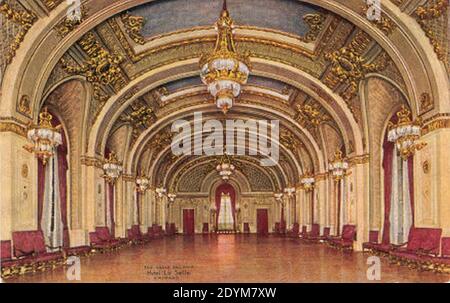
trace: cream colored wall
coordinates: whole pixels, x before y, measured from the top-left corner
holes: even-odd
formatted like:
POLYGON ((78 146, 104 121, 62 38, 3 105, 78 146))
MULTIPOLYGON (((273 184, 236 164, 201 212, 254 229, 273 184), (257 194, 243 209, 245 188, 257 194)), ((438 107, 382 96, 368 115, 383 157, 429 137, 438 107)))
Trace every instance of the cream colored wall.
POLYGON ((32 230, 37 229, 37 164, 34 155, 24 150, 22 147, 28 143, 24 137, 12 132, 0 132, 0 200, 0 205, 1 239, 11 239, 11 231, 32 230))
POLYGON ((418 151, 414 160, 415 204, 415 225, 419 227, 439 227, 443 229, 443 236, 450 236, 450 163, 449 159, 450 141, 450 129, 438 129, 426 135, 420 140, 428 144, 422 150, 418 151))

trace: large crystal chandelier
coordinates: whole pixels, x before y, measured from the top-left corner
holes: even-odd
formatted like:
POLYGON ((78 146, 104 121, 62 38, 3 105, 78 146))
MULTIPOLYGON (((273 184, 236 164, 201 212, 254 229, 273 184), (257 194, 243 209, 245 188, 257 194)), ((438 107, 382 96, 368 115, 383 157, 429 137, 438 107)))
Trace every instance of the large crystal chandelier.
POLYGON ((288 197, 294 196, 292 195, 295 193, 296 189, 293 187, 288 187, 284 189, 284 193, 286 193, 288 197))
POLYGON ((395 143, 398 150, 401 156, 405 160, 414 154, 416 150, 423 148, 425 144, 423 143, 415 143, 421 136, 421 121, 419 120, 412 121, 410 117, 411 113, 404 104, 401 109, 397 114, 398 120, 397 124, 389 123, 388 141, 395 143))
POLYGON ((52 157, 54 153, 54 149, 59 145, 62 144, 62 138, 61 134, 59 130, 61 126, 53 127, 51 122, 53 118, 51 114, 48 112, 46 106, 39 115, 39 121, 38 125, 34 125, 30 124, 28 128, 27 138, 33 144, 24 146, 26 150, 35 154, 37 158, 41 159, 44 166, 48 161, 48 159, 52 157))
POLYGON ((233 173, 235 169, 235 166, 232 164, 230 159, 227 153, 225 151, 222 157, 220 163, 217 165, 216 169, 219 173, 219 174, 222 178, 222 180, 227 181, 228 181, 230 177, 233 173))
POLYGON ((165 194, 166 196, 167 190, 167 189, 163 187, 159 187, 161 188, 156 188, 156 192, 158 196, 158 197, 162 198, 165 194))
POLYGON ((104 176, 103 176, 109 183, 113 183, 118 179, 121 174, 123 170, 122 164, 119 162, 114 152, 110 152, 108 157, 104 162, 103 166, 104 176))
POLYGON ((216 44, 213 52, 207 56, 203 56, 200 60, 201 74, 201 78, 204 84, 207 85, 209 93, 215 98, 217 106, 226 114, 233 105, 233 100, 241 94, 241 86, 247 83, 248 78, 250 71, 250 64, 248 55, 241 55, 237 53, 233 37, 233 22, 227 9, 226 0, 224 0, 223 9, 219 19, 216 24, 217 36, 216 44))
POLYGON ((302 177, 300 181, 301 184, 304 190, 308 192, 312 190, 314 188, 315 180, 314 176, 310 173, 305 173, 302 177))
POLYGON ((143 193, 148 189, 150 181, 149 180, 144 174, 143 176, 139 176, 136 180, 136 186, 139 193, 143 193))
POLYGON ((334 178, 337 181, 341 180, 344 177, 345 173, 349 166, 348 167, 348 162, 346 162, 343 158, 343 153, 339 150, 335 152, 335 156, 334 160, 330 163, 329 168, 330 172, 331 171, 334 178))

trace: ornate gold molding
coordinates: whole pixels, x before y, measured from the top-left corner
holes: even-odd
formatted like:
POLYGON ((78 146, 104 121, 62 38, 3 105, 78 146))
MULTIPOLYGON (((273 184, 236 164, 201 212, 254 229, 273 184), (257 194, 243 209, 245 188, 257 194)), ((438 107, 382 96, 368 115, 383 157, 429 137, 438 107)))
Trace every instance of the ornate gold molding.
POLYGON ((102 46, 93 33, 89 31, 78 43, 89 58, 83 63, 81 67, 71 65, 63 58, 61 61, 64 70, 70 74, 78 74, 84 76, 93 86, 94 94, 94 98, 100 102, 100 110, 104 104, 109 99, 110 95, 102 88, 109 85, 114 89, 118 90, 126 84, 125 78, 122 74, 120 64, 125 59, 120 55, 116 54, 112 54, 102 46))
POLYGON ((45 6, 47 9, 51 11, 64 1, 65 0, 40 0, 45 6))
POLYGON ((122 176, 122 180, 125 182, 135 183, 136 181, 136 177, 133 175, 127 174, 123 174, 122 176))
POLYGON ((102 160, 94 157, 84 156, 82 156, 80 160, 81 160, 81 165, 87 166, 90 167, 95 167, 101 169, 102 169, 102 164, 103 164, 102 160))
MULTIPOLYGON (((426 36, 428 37, 433 47, 435 52, 440 60, 447 64, 448 64, 447 51, 448 46, 442 44, 437 34, 434 29, 433 22, 437 20, 443 16, 446 12, 449 5, 449 0, 430 0, 425 4, 417 8, 413 14, 419 24, 424 31, 426 36)), ((448 37, 443 37, 443 39, 448 39, 448 37)))
POLYGON ((314 13, 316 14, 307 14, 303 16, 303 18, 304 22, 308 25, 309 29, 309 30, 306 34, 301 40, 308 43, 311 42, 316 41, 318 37, 323 30, 326 17, 325 15, 318 13, 314 13))
POLYGON ((422 131, 422 135, 424 135, 440 129, 443 129, 450 128, 450 114, 438 114, 424 121, 424 126, 422 131))
POLYGON ((27 131, 26 127, 25 127, 13 122, 0 122, 0 132, 12 132, 20 136, 25 137, 26 137, 27 133, 27 131))
POLYGON ((145 24, 145 20, 144 17, 138 16, 134 16, 127 13, 121 15, 121 20, 125 28, 125 30, 129 37, 135 42, 139 44, 144 45, 146 42, 141 32, 142 29, 145 24))
POLYGON ((15 10, 5 1, 0 4, 0 13, 4 15, 7 19, 14 23, 18 25, 19 30, 14 39, 11 45, 10 44, 8 50, 5 56, 7 66, 11 63, 16 54, 17 49, 19 48, 29 30, 32 26, 37 20, 37 16, 32 12, 30 12, 24 9, 19 11, 20 10, 15 10))
POLYGON ((351 158, 349 158, 349 164, 352 165, 359 165, 369 163, 370 159, 370 155, 369 154, 365 154, 363 155, 358 155, 351 158))

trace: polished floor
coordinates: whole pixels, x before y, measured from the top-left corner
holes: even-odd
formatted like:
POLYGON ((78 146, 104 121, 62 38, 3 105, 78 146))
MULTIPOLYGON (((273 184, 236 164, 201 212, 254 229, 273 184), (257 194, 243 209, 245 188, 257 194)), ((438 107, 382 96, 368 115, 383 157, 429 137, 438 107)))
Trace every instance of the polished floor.
MULTIPOLYGON (((128 247, 113 253, 96 255, 86 258, 82 258, 80 270, 81 282, 372 282, 367 279, 367 259, 370 255, 359 253, 344 253, 320 244, 308 244, 296 239, 234 235, 219 235, 215 236, 176 237, 154 240, 146 245, 128 247)), ((450 282, 450 275, 437 274, 429 272, 420 272, 390 264, 385 260, 381 260, 381 282, 450 282)), ((38 273, 8 280, 10 282, 67 282, 67 268, 59 268, 52 272, 38 273)))

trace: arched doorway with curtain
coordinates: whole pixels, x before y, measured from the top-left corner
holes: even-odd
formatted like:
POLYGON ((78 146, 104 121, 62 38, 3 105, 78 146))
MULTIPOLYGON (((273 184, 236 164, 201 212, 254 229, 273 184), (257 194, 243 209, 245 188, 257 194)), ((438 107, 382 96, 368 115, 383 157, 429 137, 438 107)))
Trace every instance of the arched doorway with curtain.
POLYGON ((69 237, 67 215, 67 179, 68 163, 67 159, 68 153, 68 146, 66 133, 62 125, 61 121, 53 111, 48 111, 52 118, 51 122, 53 126, 60 126, 61 142, 54 148, 52 157, 45 163, 39 158, 38 163, 38 229, 42 231, 47 246, 51 250, 58 250, 62 247, 69 247, 69 237))
MULTIPOLYGON (((410 230, 414 225, 414 205, 413 162, 413 156, 406 158, 402 158, 394 142, 389 141, 389 125, 385 132, 383 147, 383 156, 382 165, 384 173, 384 218, 382 242, 386 244, 390 243, 395 244, 399 244, 407 242, 410 230)), ((398 122, 397 114, 394 114, 388 123, 392 125, 398 122)))
POLYGON ((223 183, 217 187, 215 194, 216 218, 216 229, 218 233, 235 233, 237 230, 237 226, 236 199, 236 192, 234 188, 231 184, 227 183, 223 183))

